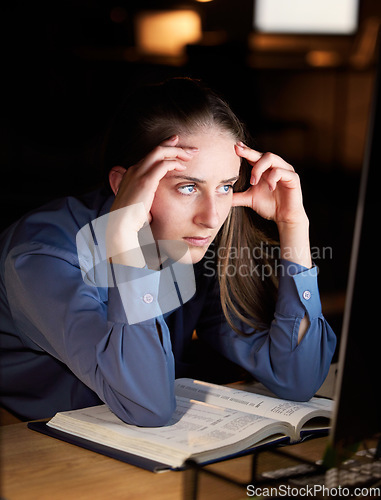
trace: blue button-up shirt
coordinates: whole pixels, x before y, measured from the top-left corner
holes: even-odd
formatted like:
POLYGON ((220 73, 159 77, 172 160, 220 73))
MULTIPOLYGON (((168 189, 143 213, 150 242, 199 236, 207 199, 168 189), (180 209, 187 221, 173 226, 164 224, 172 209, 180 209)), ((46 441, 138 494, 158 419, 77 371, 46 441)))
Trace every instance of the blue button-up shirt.
POLYGON ((191 374, 187 360, 193 332, 224 356, 246 370, 280 397, 297 400, 307 400, 317 391, 326 376, 336 344, 335 336, 322 314, 318 289, 316 268, 309 270, 297 265, 283 266, 287 271, 280 275, 279 290, 273 321, 268 328, 247 336, 239 335, 232 330, 223 316, 214 277, 200 271, 201 266, 196 265, 196 292, 192 299, 170 313, 160 314, 155 296, 160 282, 160 273, 152 273, 149 291, 146 280, 129 281, 129 296, 155 311, 147 320, 132 324, 127 321, 123 300, 123 288, 91 286, 83 279, 76 246, 76 235, 86 224, 109 212, 112 199, 99 190, 81 198, 68 197, 51 203, 25 216, 1 235, 0 277, 1 405, 27 419, 49 417, 60 411, 93 405, 105 402, 123 421, 144 426, 165 424, 175 409, 174 378, 191 374), (310 325, 302 340, 298 344, 298 331, 301 320, 307 313, 310 325))

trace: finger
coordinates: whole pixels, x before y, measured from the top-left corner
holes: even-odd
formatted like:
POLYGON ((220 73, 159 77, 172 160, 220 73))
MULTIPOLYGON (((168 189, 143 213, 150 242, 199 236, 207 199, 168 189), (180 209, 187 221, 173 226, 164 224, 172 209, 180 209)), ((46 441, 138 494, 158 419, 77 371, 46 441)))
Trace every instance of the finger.
POLYGON ((252 170, 251 175, 250 183, 254 185, 258 184, 264 172, 271 169, 280 168, 289 171, 294 172, 293 167, 280 157, 271 153, 264 153, 261 157, 253 166, 252 170))
POLYGON ((279 156, 269 152, 265 153, 260 152, 250 148, 241 142, 235 143, 237 155, 246 159, 251 163, 254 162, 256 163, 263 159, 265 163, 270 161, 273 166, 277 166, 291 170, 294 170, 293 167, 279 156))
POLYGON ((154 164, 143 176, 151 183, 155 190, 156 190, 159 183, 166 175, 169 171, 170 172, 174 170, 183 172, 182 171, 186 170, 186 165, 182 164, 176 159, 165 159, 154 164))
POLYGON ((140 166, 142 173, 149 171, 153 166, 160 162, 167 160, 180 160, 186 162, 190 160, 194 157, 194 153, 185 150, 181 148, 176 147, 164 146, 158 146, 153 150, 145 157, 140 166))
POLYGON ((179 139, 179 137, 178 135, 174 135, 166 139, 159 144, 162 146, 174 146, 178 143, 179 139))
POLYGON ((256 162, 262 157, 263 153, 260 152, 250 148, 240 141, 241 142, 239 142, 235 144, 235 148, 237 155, 248 160, 250 162, 256 162))
MULTIPOLYGON (((164 140, 160 145, 161 146, 166 146, 173 147, 177 145, 179 141, 179 136, 177 135, 173 135, 175 136, 172 136, 168 139, 164 140)), ((185 146, 178 149, 181 149, 187 153, 194 154, 198 152, 200 150, 196 147, 189 146, 185 146)))
POLYGON ((244 206, 249 207, 251 206, 251 200, 250 196, 248 196, 247 192, 236 192, 238 193, 233 193, 232 202, 232 207, 244 206))
POLYGON ((299 184, 299 176, 293 171, 287 169, 279 168, 273 168, 268 170, 263 173, 262 178, 268 184, 270 191, 274 191, 277 187, 278 183, 282 183, 286 187, 291 189, 297 187, 299 184))
POLYGON ((193 158, 198 151, 198 149, 194 148, 193 149, 189 148, 186 149, 174 146, 174 147, 163 146, 159 146, 153 150, 153 157, 157 160, 174 159, 176 158, 184 161, 188 161, 193 158))

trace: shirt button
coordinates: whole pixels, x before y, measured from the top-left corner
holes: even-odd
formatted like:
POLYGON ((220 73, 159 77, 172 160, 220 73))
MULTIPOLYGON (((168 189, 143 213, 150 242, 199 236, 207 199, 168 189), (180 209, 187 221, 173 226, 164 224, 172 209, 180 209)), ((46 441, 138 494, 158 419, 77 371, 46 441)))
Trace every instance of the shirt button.
POLYGON ((305 300, 309 300, 311 297, 311 292, 309 290, 305 290, 302 295, 305 300))
POLYGON ((154 298, 152 294, 148 293, 146 293, 143 297, 143 301, 147 304, 149 304, 153 302, 154 298))

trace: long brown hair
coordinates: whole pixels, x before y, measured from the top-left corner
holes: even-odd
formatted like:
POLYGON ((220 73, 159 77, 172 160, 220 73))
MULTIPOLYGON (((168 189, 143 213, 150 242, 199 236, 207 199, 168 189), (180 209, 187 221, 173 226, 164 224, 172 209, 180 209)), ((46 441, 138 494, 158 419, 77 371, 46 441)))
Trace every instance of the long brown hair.
MULTIPOLYGON (((135 164, 160 143, 174 134, 190 134, 200 129, 215 126, 229 133, 238 141, 243 141, 250 146, 250 139, 245 128, 224 99, 198 81, 187 78, 173 78, 160 84, 150 85, 141 88, 128 98, 115 117, 108 136, 104 159, 106 176, 113 166, 120 165, 126 168, 135 164)), ((234 207, 222 227, 216 239, 214 246, 217 258, 215 267, 219 282, 222 307, 227 320, 236 331, 241 332, 237 325, 237 318, 255 329, 267 328, 272 319, 275 305, 277 285, 274 272, 268 271, 274 268, 272 255, 265 251, 275 243, 260 226, 267 226, 251 209, 243 207, 234 207)), ((242 191, 248 188, 251 168, 247 161, 242 159, 239 179, 235 186, 235 191, 242 191)))

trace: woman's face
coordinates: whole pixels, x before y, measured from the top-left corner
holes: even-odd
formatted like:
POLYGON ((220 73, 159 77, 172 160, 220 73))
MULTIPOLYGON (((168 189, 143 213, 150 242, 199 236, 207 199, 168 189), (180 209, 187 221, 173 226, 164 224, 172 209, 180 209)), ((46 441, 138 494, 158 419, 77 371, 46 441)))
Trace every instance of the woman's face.
POLYGON ((182 163, 187 166, 185 171, 169 171, 159 184, 151 210, 152 220, 150 226, 155 240, 167 240, 166 248, 169 255, 172 241, 174 249, 179 246, 174 243, 179 242, 188 247, 192 263, 200 262, 228 215, 232 205, 233 187, 239 175, 241 161, 235 151, 234 145, 237 141, 229 134, 216 129, 210 129, 196 134, 180 136, 177 147, 198 147, 198 152, 194 154, 192 159, 182 163))

